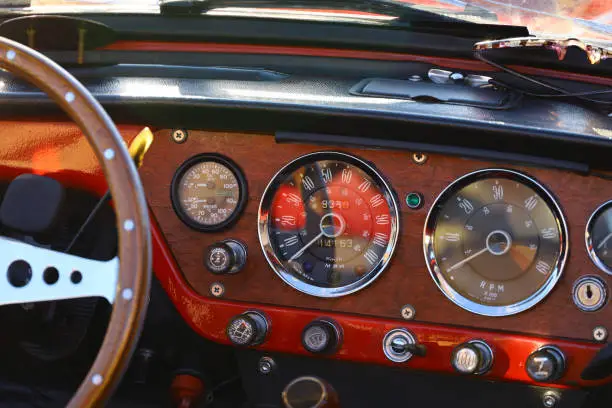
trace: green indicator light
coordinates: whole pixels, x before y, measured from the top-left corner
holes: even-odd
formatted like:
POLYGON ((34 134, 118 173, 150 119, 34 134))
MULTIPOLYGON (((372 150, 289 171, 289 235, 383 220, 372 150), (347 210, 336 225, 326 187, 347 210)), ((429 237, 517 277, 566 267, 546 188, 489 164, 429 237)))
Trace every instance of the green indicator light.
POLYGON ((417 209, 421 207, 423 203, 423 198, 421 194, 416 192, 411 192, 406 195, 406 199, 405 200, 408 207, 412 209, 417 209))

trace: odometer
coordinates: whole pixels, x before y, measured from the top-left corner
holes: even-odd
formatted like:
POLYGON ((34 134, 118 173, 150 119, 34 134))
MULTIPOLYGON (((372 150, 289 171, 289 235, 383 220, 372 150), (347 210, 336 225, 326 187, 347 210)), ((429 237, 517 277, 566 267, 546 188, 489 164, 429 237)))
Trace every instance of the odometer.
POLYGON ((300 157, 286 166, 277 173, 266 189, 260 205, 258 229, 263 251, 274 271, 287 283, 296 289, 314 296, 327 297, 341 296, 357 291, 370 283, 380 274, 390 261, 398 236, 398 210, 396 200, 388 185, 372 166, 357 157, 337 152, 319 152, 300 157))
POLYGON ((523 174, 511 170, 487 169, 468 174, 454 182, 437 198, 427 218, 424 234, 424 248, 427 265, 436 284, 449 299, 465 309, 478 314, 493 316, 511 315, 526 310, 541 301, 552 289, 561 275, 567 254, 567 228, 561 210, 550 193, 536 181, 523 174))

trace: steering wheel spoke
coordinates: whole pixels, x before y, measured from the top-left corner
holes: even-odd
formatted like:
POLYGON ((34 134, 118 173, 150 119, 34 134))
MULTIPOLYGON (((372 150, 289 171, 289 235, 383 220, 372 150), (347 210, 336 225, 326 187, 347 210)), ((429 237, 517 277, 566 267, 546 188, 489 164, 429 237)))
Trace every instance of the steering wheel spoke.
POLYGON ((112 304, 115 297, 119 267, 119 262, 117 257, 107 261, 97 261, 32 245, 0 236, 0 305, 37 302, 86 297, 104 297, 112 304))

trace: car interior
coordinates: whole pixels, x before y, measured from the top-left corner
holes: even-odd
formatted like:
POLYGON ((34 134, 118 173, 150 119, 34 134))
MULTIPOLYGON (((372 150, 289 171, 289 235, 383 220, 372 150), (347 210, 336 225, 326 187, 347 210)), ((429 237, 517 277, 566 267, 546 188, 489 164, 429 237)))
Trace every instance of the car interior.
POLYGON ((596 0, 541 6, 538 1, 372 0, 19 0, 0 2, 0 266, 0 397, 1 407, 357 408, 398 407, 595 408, 612 406, 612 308, 609 304, 612 280, 612 18, 612 3, 596 0))

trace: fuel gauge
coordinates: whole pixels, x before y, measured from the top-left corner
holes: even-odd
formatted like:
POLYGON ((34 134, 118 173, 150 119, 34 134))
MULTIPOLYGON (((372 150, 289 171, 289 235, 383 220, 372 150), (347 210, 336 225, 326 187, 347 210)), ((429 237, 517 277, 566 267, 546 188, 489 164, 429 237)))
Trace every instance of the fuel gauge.
POLYGON ((608 274, 612 274, 612 200, 603 204, 595 210, 588 221, 585 233, 586 246, 590 257, 599 268, 608 274))

